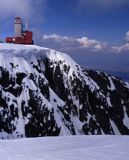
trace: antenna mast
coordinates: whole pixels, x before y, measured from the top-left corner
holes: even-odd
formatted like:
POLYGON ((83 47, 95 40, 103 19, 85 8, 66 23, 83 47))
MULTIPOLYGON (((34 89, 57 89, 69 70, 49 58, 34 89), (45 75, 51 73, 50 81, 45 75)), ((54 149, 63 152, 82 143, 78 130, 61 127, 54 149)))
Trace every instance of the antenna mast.
POLYGON ((28 31, 28 19, 26 19, 26 24, 25 25, 26 27, 26 31, 28 31))

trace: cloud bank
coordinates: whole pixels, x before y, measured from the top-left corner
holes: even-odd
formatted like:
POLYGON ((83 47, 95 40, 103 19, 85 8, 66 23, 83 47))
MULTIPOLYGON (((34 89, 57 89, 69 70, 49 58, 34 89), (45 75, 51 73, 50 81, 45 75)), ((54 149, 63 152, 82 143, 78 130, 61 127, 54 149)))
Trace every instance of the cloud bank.
POLYGON ((43 35, 42 37, 42 41, 41 45, 47 46, 48 47, 53 48, 60 51, 68 53, 76 52, 80 52, 79 53, 88 51, 95 52, 100 52, 106 48, 107 48, 107 44, 103 42, 95 41, 97 40, 90 39, 86 37, 76 38, 65 36, 58 35, 56 34, 52 34, 48 35, 43 35))
POLYGON ((84 37, 76 38, 65 36, 63 36, 55 34, 51 34, 47 35, 48 34, 42 35, 39 31, 39 34, 36 30, 35 34, 36 32, 35 36, 36 44, 41 44, 39 45, 44 46, 46 47, 55 49, 62 52, 68 53, 72 54, 71 53, 91 53, 122 53, 129 52, 129 32, 126 33, 125 38, 126 40, 124 44, 117 46, 109 45, 108 43, 102 42, 92 39, 89 38, 85 36, 84 37))
POLYGON ((33 19, 37 19, 42 17, 43 10, 45 6, 46 2, 46 0, 36 0, 38 1, 34 0, 0 0, 0 9, 1 15, 0 13, 0 18, 4 18, 4 19, 9 17, 12 16, 20 16, 26 18, 33 19))

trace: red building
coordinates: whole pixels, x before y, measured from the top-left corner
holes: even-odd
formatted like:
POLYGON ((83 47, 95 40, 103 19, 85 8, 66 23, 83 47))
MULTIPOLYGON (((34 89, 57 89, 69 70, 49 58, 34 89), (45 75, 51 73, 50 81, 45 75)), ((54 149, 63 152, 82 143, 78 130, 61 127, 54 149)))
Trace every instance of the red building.
POLYGON ((13 37, 6 37, 6 43, 22 44, 33 44, 33 32, 29 31, 28 29, 28 25, 26 22, 26 30, 24 31, 23 32, 22 25, 23 27, 22 23, 22 19, 20 17, 16 17, 18 18, 15 18, 14 22, 15 30, 15 36, 13 37))

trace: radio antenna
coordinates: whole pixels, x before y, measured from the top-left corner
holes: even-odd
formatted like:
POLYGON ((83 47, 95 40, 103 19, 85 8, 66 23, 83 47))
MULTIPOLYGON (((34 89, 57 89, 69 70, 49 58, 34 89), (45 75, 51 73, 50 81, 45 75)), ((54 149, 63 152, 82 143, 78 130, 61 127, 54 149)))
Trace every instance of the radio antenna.
POLYGON ((25 23, 26 28, 26 32, 28 29, 28 19, 26 19, 26 25, 25 23))

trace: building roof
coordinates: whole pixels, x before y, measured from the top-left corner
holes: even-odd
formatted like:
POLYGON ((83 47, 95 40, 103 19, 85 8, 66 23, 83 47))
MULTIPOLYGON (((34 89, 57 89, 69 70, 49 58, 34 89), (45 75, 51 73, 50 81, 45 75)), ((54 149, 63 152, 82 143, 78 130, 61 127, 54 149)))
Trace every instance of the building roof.
POLYGON ((19 17, 16 17, 15 20, 23 20, 19 17))

